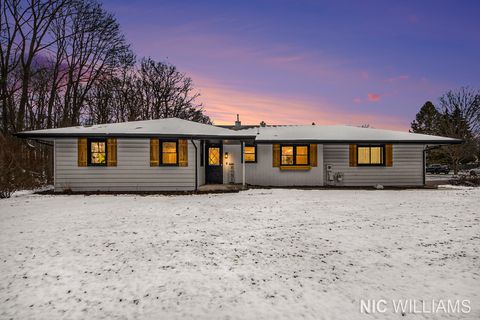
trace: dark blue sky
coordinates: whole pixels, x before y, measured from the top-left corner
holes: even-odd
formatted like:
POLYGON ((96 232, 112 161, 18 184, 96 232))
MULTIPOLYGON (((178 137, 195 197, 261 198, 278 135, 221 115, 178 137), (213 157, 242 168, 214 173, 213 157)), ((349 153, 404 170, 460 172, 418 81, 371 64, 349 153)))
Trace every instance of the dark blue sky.
POLYGON ((244 122, 257 123, 264 119, 267 123, 336 123, 357 125, 367 123, 375 127, 406 129, 421 105, 427 100, 435 101, 447 90, 463 86, 480 87, 480 1, 282 1, 136 1, 104 1, 105 8, 116 15, 128 40, 139 57, 146 56, 170 62, 192 77, 199 91, 207 113, 218 123, 233 122, 236 113, 240 113, 244 122))

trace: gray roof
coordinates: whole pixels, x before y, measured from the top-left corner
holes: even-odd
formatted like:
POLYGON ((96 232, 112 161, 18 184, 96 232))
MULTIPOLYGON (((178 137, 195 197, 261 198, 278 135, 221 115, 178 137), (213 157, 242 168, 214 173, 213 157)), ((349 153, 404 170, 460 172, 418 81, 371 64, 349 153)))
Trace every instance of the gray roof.
POLYGON ((148 120, 94 125, 90 126, 80 126, 61 128, 27 131, 16 133, 18 137, 35 138, 76 137, 94 136, 97 137, 150 137, 155 136, 160 137, 203 138, 225 138, 232 139, 249 137, 249 134, 240 134, 235 131, 211 125, 175 118, 166 118, 164 119, 148 120))
POLYGON ((461 143, 462 140, 445 137, 397 131, 369 128, 335 125, 331 126, 313 125, 287 125, 283 126, 271 126, 251 128, 236 131, 240 134, 256 134, 255 142, 260 143, 291 142, 300 142, 337 143, 347 143, 352 142, 359 143, 378 143, 382 142, 401 143, 443 144, 450 144, 461 143))
POLYGON ((429 144, 452 144, 461 143, 462 140, 444 137, 387 130, 349 126, 292 125, 256 127, 252 126, 241 126, 247 129, 232 130, 224 127, 204 124, 176 118, 168 118, 166 119, 148 120, 106 124, 40 130, 20 132, 17 136, 27 138, 47 139, 61 137, 148 137, 186 138, 225 139, 231 139, 254 140, 258 143, 286 143, 290 142, 319 143, 406 143, 429 144))

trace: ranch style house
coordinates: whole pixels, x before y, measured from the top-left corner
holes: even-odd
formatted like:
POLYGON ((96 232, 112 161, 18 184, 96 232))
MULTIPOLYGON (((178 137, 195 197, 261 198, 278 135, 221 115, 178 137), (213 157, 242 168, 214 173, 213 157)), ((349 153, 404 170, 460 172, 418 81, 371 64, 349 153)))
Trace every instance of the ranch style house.
POLYGON ((233 126, 218 126, 198 123, 175 118, 28 131, 17 133, 18 137, 46 142, 53 146, 54 160, 54 192, 121 191, 193 191, 206 184, 239 184, 257 186, 354 186, 358 187, 380 185, 387 186, 420 187, 425 184, 425 152, 430 146, 462 143, 458 139, 396 131, 348 126, 298 125, 271 125, 243 126, 238 119, 233 126))

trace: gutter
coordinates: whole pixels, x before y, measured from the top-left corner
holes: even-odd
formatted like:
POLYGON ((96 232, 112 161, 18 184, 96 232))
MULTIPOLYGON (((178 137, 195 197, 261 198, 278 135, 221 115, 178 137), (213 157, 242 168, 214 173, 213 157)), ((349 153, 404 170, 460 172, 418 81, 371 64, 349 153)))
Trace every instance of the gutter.
POLYGON ((84 134, 86 133, 58 134, 39 134, 23 132, 13 134, 15 137, 34 140, 44 138, 72 138, 87 137, 106 138, 110 137, 121 138, 156 138, 197 139, 204 139, 239 140, 241 141, 246 139, 254 141, 257 144, 285 144, 289 143, 306 144, 376 144, 382 143, 389 144, 413 144, 440 145, 461 144, 465 141, 460 139, 455 139, 444 141, 420 140, 334 140, 308 139, 272 140, 261 140, 255 139, 255 136, 233 136, 211 135, 188 135, 178 134, 174 135, 148 134, 127 134, 123 133, 115 134, 97 133, 99 134, 92 133, 84 134))
POLYGON ((464 140, 456 139, 444 141, 418 140, 318 140, 311 139, 287 140, 255 140, 255 143, 260 144, 285 144, 289 143, 308 144, 312 143, 323 144, 416 144, 437 145, 460 144, 464 143, 464 140))
MULTIPOLYGON (((425 147, 425 151, 439 149, 441 146, 440 145, 430 146, 426 145, 425 147)), ((463 141, 462 142, 463 144, 463 141)))
POLYGON ((232 140, 255 139, 255 136, 249 135, 234 135, 230 136, 224 135, 206 135, 198 134, 200 135, 184 134, 158 134, 114 133, 65 133, 51 134, 45 133, 23 132, 19 132, 12 135, 19 138, 29 139, 38 138, 68 138, 89 137, 108 138, 106 137, 125 138, 173 138, 196 139, 213 139, 232 140))
POLYGON ((45 145, 51 147, 55 146, 54 145, 54 143, 50 143, 46 142, 43 140, 36 139, 32 138, 27 138, 25 139, 30 140, 40 144, 45 145))

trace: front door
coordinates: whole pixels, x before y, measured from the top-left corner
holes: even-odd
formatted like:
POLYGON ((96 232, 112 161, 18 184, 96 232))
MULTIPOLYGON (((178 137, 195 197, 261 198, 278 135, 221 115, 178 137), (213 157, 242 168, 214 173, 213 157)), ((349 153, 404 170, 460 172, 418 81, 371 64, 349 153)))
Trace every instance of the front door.
POLYGON ((206 144, 206 157, 205 161, 206 165, 206 184, 223 184, 222 148, 222 144, 206 144))

